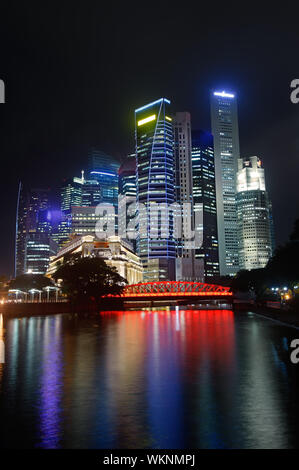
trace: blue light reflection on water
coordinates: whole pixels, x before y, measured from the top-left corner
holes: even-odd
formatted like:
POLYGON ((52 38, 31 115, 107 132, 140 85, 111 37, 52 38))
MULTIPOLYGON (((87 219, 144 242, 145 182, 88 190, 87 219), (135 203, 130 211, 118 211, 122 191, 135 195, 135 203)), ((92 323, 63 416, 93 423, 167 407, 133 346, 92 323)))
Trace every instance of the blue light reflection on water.
POLYGON ((236 314, 230 311, 202 311, 184 308, 164 309, 139 312, 110 312, 93 319, 80 319, 66 315, 9 320, 4 322, 6 363, 0 366, 0 400, 2 447, 87 448, 287 448, 298 446, 299 426, 295 419, 299 412, 298 399, 298 367, 290 363, 288 346, 297 332, 254 315, 236 314))

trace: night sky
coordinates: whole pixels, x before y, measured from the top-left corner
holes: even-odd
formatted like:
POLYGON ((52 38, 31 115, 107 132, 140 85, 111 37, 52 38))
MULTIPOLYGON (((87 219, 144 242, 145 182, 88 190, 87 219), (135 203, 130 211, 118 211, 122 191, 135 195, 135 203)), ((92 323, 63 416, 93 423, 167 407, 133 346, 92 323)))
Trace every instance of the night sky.
POLYGON ((0 105, 1 213, 0 274, 13 275, 16 200, 19 181, 27 182, 36 187, 58 187, 63 177, 77 175, 85 166, 89 146, 96 146, 120 159, 134 150, 134 109, 160 97, 167 97, 172 101, 173 111, 191 111, 193 128, 210 129, 209 92, 212 88, 232 90, 238 95, 240 147, 242 157, 257 155, 262 158, 265 167, 267 188, 272 199, 277 243, 285 242, 299 213, 299 104, 295 105, 290 102, 290 81, 299 77, 298 59, 299 35, 296 14, 288 10, 262 12, 251 6, 251 10, 236 12, 226 3, 226 13, 213 4, 195 9, 185 2, 176 10, 173 2, 163 7, 161 2, 139 3, 139 8, 131 7, 124 1, 121 7, 111 1, 111 11, 101 3, 51 3, 47 5, 41 2, 33 7, 31 1, 5 7, 1 6, 0 27, 0 77, 6 83, 6 104, 0 105))

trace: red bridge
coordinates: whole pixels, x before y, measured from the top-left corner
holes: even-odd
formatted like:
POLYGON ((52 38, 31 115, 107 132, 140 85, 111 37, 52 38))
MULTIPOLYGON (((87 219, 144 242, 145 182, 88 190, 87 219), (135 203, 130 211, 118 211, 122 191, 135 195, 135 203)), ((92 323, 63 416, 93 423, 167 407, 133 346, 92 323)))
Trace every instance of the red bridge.
POLYGON ((127 300, 133 299, 146 298, 150 299, 163 298, 183 298, 190 297, 208 299, 215 299, 232 298, 232 293, 229 287, 225 287, 217 285, 197 282, 175 281, 162 281, 160 282, 150 282, 131 285, 126 286, 121 296, 127 300))

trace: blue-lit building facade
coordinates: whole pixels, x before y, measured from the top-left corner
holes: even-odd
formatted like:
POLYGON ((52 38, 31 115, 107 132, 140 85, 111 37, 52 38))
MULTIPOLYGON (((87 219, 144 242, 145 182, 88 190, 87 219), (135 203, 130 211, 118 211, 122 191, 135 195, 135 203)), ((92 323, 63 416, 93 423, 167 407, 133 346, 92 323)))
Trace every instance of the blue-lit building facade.
POLYGON ((170 101, 164 98, 160 99, 135 110, 136 163, 137 207, 138 232, 137 239, 137 250, 144 267, 144 280, 175 280, 175 272, 176 245, 173 234, 173 215, 168 211, 165 217, 161 212, 156 213, 152 212, 152 221, 150 215, 150 208, 155 204, 163 204, 168 206, 174 203, 175 199, 174 160, 173 137, 172 121, 169 109, 170 101), (158 231, 153 234, 153 221, 158 231), (164 230, 168 224, 168 233, 164 230))
POLYGON ((119 181, 118 183, 119 187, 119 214, 118 221, 119 235, 121 238, 130 239, 136 252, 135 219, 136 221, 136 158, 135 153, 129 155, 122 164, 119 169, 118 175, 119 181), (122 206, 122 210, 120 212, 120 205, 122 206))
POLYGON ((202 244, 201 248, 196 248, 195 253, 195 258, 199 264, 198 269, 203 274, 203 278, 208 282, 211 278, 219 276, 218 236, 217 227, 216 192, 215 181, 215 175, 214 154, 213 137, 210 133, 200 130, 192 130, 192 165, 194 210, 198 210, 202 211, 201 224, 194 228, 201 232, 198 238, 202 240, 202 244))
POLYGON ((117 209, 118 203, 118 172, 120 164, 115 158, 98 149, 92 148, 89 153, 88 158, 88 179, 94 181, 98 182, 100 187, 101 193, 101 198, 100 202, 113 204, 117 209))
POLYGON ((72 233, 72 206, 82 206, 82 187, 84 182, 84 178, 83 173, 81 178, 77 178, 77 177, 65 179, 62 184, 60 196, 61 198, 61 221, 54 235, 54 239, 58 244, 60 248, 66 244, 69 240, 72 233))
POLYGON ((54 254, 58 247, 52 238, 51 206, 49 189, 33 188, 31 189, 20 183, 19 188, 17 202, 16 227, 15 264, 15 276, 22 275, 29 271, 41 274, 46 273, 48 265, 50 252, 54 254))

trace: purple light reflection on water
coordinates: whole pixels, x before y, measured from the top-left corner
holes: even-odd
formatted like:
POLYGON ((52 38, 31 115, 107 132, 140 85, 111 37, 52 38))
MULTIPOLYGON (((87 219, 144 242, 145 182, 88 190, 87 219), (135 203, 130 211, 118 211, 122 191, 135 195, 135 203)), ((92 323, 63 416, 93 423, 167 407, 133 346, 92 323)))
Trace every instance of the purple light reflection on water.
POLYGON ((52 449, 60 447, 62 428, 61 424, 62 420, 62 407, 63 383, 63 372, 64 364, 62 350, 61 325, 61 317, 46 317, 43 330, 44 338, 44 347, 42 353, 42 365, 43 365, 40 388, 39 417, 39 441, 37 446, 46 449, 52 449))

